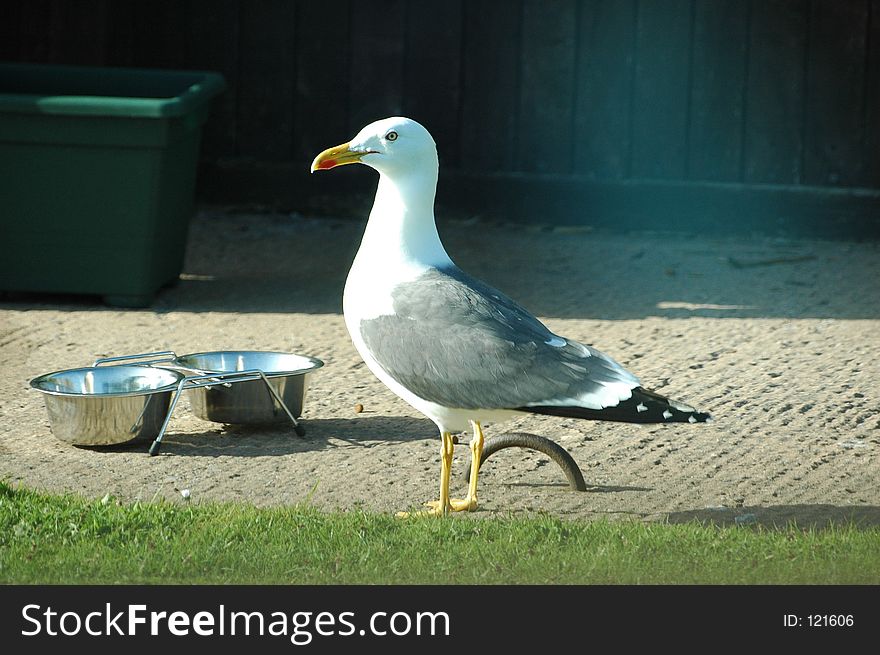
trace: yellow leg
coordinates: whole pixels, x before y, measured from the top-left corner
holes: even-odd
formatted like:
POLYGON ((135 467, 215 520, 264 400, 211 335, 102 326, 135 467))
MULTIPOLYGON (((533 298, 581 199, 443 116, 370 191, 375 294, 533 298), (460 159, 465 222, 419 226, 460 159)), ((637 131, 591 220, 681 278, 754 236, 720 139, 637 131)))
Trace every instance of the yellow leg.
POLYGON ((471 421, 474 435, 470 443, 471 457, 471 467, 468 492, 467 496, 464 500, 453 499, 450 501, 453 511, 472 511, 476 509, 477 503, 477 483, 481 457, 484 444, 484 436, 479 422, 475 421, 471 421))
POLYGON ((463 499, 448 499, 448 475, 446 492, 448 505, 443 504, 443 494, 441 481, 441 501, 432 501, 425 504, 432 508, 432 513, 439 513, 438 508, 442 506, 448 507, 446 511, 474 511, 477 506, 477 479, 484 442, 484 436, 479 422, 471 421, 474 434, 470 444, 471 456, 471 472, 467 497, 463 499))
MULTIPOLYGON (((441 435, 441 463, 440 496, 439 501, 431 501, 425 504, 431 509, 420 513, 431 515, 446 515, 452 508, 449 495, 449 487, 452 463, 454 452, 454 445, 452 434, 444 431, 441 435)), ((407 512, 399 512, 396 516, 404 518, 411 515, 407 512)))
POLYGON ((447 432, 442 434, 441 455, 441 471, 440 488, 438 506, 433 509, 434 513, 445 515, 450 511, 450 505, 449 488, 454 450, 454 444, 451 433, 447 432))

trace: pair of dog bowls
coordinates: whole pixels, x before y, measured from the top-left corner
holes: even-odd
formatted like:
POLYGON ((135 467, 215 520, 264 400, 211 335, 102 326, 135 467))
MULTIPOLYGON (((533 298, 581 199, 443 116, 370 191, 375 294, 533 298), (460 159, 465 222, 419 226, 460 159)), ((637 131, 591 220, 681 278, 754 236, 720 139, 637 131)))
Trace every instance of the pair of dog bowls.
POLYGON ((152 441, 149 451, 151 455, 157 454, 172 414, 182 392, 187 391, 193 413, 203 420, 229 424, 269 424, 290 421, 298 435, 304 436, 304 430, 297 420, 302 413, 310 374, 324 364, 318 359, 289 353, 258 351, 215 351, 178 356, 170 351, 98 359, 92 366, 49 373, 30 380, 30 386, 43 393, 53 434, 62 441, 79 446, 107 446, 139 441, 152 441))

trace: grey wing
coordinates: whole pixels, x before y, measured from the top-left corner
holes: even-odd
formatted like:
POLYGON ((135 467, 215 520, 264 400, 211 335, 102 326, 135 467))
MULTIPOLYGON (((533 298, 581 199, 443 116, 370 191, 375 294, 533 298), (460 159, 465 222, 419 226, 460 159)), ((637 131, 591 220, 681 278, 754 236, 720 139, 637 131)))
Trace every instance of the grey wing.
POLYGON ((393 293, 394 313, 362 321, 360 327, 365 344, 381 367, 395 380, 421 398, 445 406, 466 409, 511 409, 540 404, 577 404, 597 409, 612 405, 629 396, 628 390, 639 385, 638 379, 609 357, 588 346, 556 336, 536 318, 502 293, 454 268, 430 270, 415 280, 399 286, 393 293))

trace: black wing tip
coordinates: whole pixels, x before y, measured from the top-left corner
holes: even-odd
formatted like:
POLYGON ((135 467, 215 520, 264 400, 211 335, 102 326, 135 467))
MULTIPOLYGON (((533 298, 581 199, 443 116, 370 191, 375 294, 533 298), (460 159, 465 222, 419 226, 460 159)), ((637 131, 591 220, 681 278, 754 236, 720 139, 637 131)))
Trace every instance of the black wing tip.
POLYGON ((632 389, 632 397, 615 406, 598 410, 575 406, 555 406, 547 405, 522 407, 517 409, 525 412, 570 418, 574 418, 632 423, 710 423, 714 420, 709 413, 698 411, 684 404, 669 399, 655 392, 639 387, 632 389))

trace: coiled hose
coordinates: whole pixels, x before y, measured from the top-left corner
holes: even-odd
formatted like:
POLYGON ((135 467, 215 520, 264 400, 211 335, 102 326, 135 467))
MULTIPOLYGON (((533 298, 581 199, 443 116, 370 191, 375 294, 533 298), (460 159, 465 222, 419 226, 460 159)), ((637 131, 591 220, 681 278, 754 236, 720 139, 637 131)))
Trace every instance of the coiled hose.
MULTIPOLYGON (((543 453, 560 466, 568 480, 570 488, 577 491, 586 491, 587 486, 578 465, 569 453, 557 443, 545 437, 525 432, 509 432, 497 436, 486 438, 480 462, 481 468, 490 456, 500 450, 512 447, 522 447, 543 453)), ((470 466, 465 475, 465 480, 469 482, 470 472, 470 466)))

